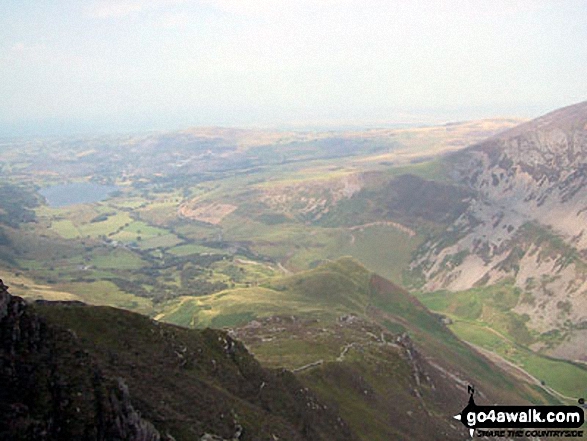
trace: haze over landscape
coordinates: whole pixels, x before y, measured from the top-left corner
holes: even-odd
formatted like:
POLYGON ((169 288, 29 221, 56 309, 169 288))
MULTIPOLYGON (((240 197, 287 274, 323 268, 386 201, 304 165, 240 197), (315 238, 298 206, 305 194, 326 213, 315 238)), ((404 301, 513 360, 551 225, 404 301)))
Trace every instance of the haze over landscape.
POLYGON ((0 135, 26 135, 125 132, 178 129, 193 126, 297 127, 386 126, 401 123, 424 124, 502 116, 530 118, 583 99, 587 93, 584 75, 587 70, 587 7, 583 1, 409 1, 359 1, 183 0, 107 0, 43 2, 7 0, 0 5, 0 82, 3 91, 0 106, 0 135))
MULTIPOLYGON (((474 427, 453 419, 474 396, 478 406, 563 406, 580 413, 587 391, 587 13, 582 1, 379 1, 163 0, 12 2, 0 3, 0 440, 167 441, 362 441, 470 439, 474 427)), ((556 435, 528 430, 512 439, 552 439, 556 435)), ((567 438, 584 438, 584 428, 568 427, 567 438)))

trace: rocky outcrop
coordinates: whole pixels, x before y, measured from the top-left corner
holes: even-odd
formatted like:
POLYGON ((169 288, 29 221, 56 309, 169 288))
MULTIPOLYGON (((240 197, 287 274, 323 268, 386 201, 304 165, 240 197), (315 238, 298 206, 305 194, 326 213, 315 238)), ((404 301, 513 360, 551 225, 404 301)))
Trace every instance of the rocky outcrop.
POLYGON ((587 101, 568 108, 561 109, 466 150, 457 156, 457 170, 462 180, 478 193, 478 198, 491 204, 505 212, 513 211, 551 228, 564 237, 568 243, 580 250, 587 250, 587 194, 583 191, 587 185, 587 101))
MULTIPOLYGON (((120 438, 124 440, 151 441, 160 441, 161 437, 159 433, 150 422, 142 418, 140 414, 133 406, 131 402, 128 387, 123 379, 119 378, 117 382, 117 387, 111 389, 109 399, 114 419, 113 424, 115 431, 120 438)), ((164 440, 172 441, 165 437, 164 440)))
POLYGON ((335 410, 322 405, 313 393, 303 386, 291 372, 281 369, 273 371, 263 368, 240 341, 219 330, 193 330, 160 323, 143 316, 114 308, 89 306, 75 302, 45 302, 29 304, 17 297, 10 296, 2 283, 0 302, 0 439, 53 441, 62 440, 165 441, 278 439, 292 441, 352 441, 358 439, 335 410))
POLYGON ((114 381, 105 378, 84 350, 77 344, 75 336, 69 332, 51 327, 37 315, 32 313, 24 300, 10 295, 5 284, 0 280, 0 440, 88 440, 161 441, 161 436, 151 423, 143 419, 133 406, 127 387, 122 380, 114 381))

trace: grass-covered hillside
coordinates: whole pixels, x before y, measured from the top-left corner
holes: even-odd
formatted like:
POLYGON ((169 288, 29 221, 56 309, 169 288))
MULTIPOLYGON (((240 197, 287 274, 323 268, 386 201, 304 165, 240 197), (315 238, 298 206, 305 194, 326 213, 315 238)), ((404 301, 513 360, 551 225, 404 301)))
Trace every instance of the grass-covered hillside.
MULTIPOLYGON (((55 403, 60 403, 60 415, 77 414, 75 427, 64 420, 60 424, 81 440, 88 430, 101 432, 108 422, 96 425, 96 412, 104 397, 117 396, 123 404, 108 409, 115 421, 120 406, 133 422, 132 427, 146 427, 177 440, 206 439, 214 434, 224 439, 351 440, 438 439, 462 437, 465 429, 452 423, 452 415, 461 410, 467 398, 466 384, 476 384, 481 402, 542 403, 553 399, 538 388, 515 379, 456 338, 441 322, 406 291, 366 270, 354 260, 345 258, 296 275, 275 280, 265 287, 254 287, 234 298, 226 311, 218 304, 201 310, 214 312, 214 319, 232 327, 226 331, 190 329, 160 322, 138 314, 109 307, 88 306, 76 303, 38 302, 30 306, 12 297, 7 302, 17 305, 21 313, 0 317, 2 336, 19 335, 2 341, 8 342, 2 361, 19 373, 1 397, 5 406, 25 406, 29 410, 1 429, 10 434, 46 427, 55 414, 55 403), (25 384, 43 400, 16 393, 25 384), (13 334, 16 325, 22 334, 13 334)), ((51 432, 48 440, 58 438, 51 432)))
POLYGON ((241 344, 220 330, 197 331, 158 323, 138 314, 108 307, 94 307, 71 303, 26 305, 22 300, 2 292, 0 296, 0 363, 2 367, 0 401, 0 439, 15 440, 160 440, 272 439, 295 440, 358 440, 334 409, 326 407, 289 372, 263 369, 241 344))
POLYGON ((368 270, 351 258, 343 258, 298 274, 272 280, 266 284, 246 289, 230 290, 196 299, 183 298, 178 301, 176 309, 157 319, 189 326, 226 326, 236 331, 261 360, 276 366, 284 366, 293 369, 319 361, 336 361, 345 345, 354 346, 354 339, 363 340, 364 334, 347 337, 340 333, 341 317, 351 316, 380 330, 367 339, 377 341, 381 332, 409 335, 415 345, 448 372, 453 372, 462 383, 473 382, 486 391, 507 400, 527 399, 541 401, 548 395, 537 386, 517 385, 512 379, 456 337, 442 322, 440 317, 429 312, 418 300, 403 289, 368 270), (275 322, 275 317, 282 317, 285 322, 307 323, 294 333, 282 332, 282 326, 275 322), (259 330, 263 337, 249 339, 250 332, 241 330, 259 330), (323 328, 327 330, 315 337, 305 337, 323 328), (510 393, 518 387, 517 398, 510 393))

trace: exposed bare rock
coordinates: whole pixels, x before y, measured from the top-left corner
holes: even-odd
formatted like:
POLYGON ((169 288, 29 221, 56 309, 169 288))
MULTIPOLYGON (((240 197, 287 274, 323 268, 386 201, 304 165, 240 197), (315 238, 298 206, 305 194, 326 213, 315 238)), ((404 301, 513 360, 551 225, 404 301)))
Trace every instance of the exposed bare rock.
POLYGON ((122 380, 115 382, 107 379, 78 344, 74 335, 66 330, 55 329, 31 311, 25 301, 8 293, 7 288, 0 279, 0 415, 0 439, 21 440, 61 440, 65 439, 88 440, 161 441, 161 436, 151 423, 143 419, 133 406, 127 387, 122 380))
MULTIPOLYGON (((446 289, 456 291, 497 282, 510 278, 523 293, 515 311, 530 316, 529 326, 541 332, 569 327, 580 328, 587 318, 587 101, 554 112, 505 132, 453 155, 448 159, 458 181, 474 192, 474 196, 456 221, 451 224, 441 239, 433 239, 424 244, 411 266, 424 274, 427 290, 446 289)), ((579 345, 582 358, 587 358, 587 342, 579 345)), ((579 355, 575 346, 573 357, 579 355)))

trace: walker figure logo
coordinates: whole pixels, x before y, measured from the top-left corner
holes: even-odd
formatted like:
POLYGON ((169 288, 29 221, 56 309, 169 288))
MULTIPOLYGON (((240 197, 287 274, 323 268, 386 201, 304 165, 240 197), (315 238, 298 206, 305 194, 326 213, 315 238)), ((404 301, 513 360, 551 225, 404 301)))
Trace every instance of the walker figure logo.
POLYGON ((514 429, 533 428, 533 431, 508 431, 502 436, 579 436, 578 431, 565 430, 557 431, 552 430, 546 431, 539 431, 534 429, 554 428, 561 429, 579 428, 584 422, 584 414, 582 408, 574 406, 477 406, 474 400, 474 387, 468 385, 469 400, 468 404, 459 414, 454 416, 455 419, 460 420, 469 430, 472 438, 476 429, 490 429, 503 428, 514 429))

